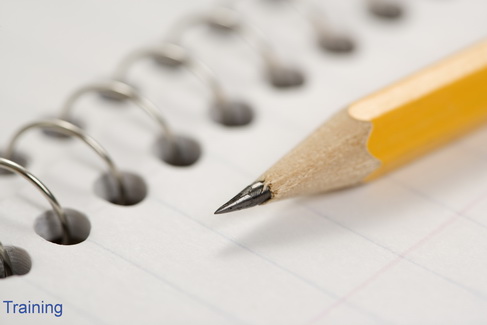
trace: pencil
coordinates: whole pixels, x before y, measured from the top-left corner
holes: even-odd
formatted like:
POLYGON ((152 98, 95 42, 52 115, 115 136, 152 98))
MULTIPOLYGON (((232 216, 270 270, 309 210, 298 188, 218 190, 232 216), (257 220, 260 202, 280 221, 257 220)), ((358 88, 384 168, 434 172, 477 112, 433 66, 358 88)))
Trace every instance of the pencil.
POLYGON ((443 60, 356 102, 336 114, 264 173, 254 182, 217 210, 216 214, 230 212, 277 200, 335 190, 370 181, 412 160, 417 158, 483 124, 487 119, 487 40, 486 40, 443 60))

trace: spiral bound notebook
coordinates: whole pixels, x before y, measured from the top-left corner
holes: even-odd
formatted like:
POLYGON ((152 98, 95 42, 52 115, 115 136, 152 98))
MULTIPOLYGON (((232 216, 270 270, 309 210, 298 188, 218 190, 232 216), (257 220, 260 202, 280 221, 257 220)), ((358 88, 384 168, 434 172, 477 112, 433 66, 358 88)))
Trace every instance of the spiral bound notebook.
MULTIPOLYGON (((56 139, 34 130, 20 137, 15 149, 26 156, 28 170, 47 185, 62 206, 85 214, 91 228, 86 240, 74 245, 59 245, 44 239, 50 227, 37 219, 52 207, 36 189, 19 176, 0 174, 0 240, 11 259, 22 259, 25 252, 33 262, 27 274, 0 279, 0 324, 470 324, 487 323, 487 153, 485 128, 373 183, 337 193, 282 202, 230 215, 214 216, 212 211, 253 179, 334 112, 362 96, 487 36, 486 1, 403 1, 404 15, 399 19, 380 19, 367 13, 364 0, 315 2, 328 26, 341 35, 349 35, 356 45, 352 53, 328 53, 319 48, 306 17, 285 2, 245 1, 234 4, 248 24, 264 34, 283 63, 304 74, 303 86, 279 90, 268 83, 258 51, 239 39, 196 26, 185 35, 184 44, 194 59, 203 83, 183 69, 160 68, 148 59, 135 62, 125 79, 154 104, 174 132, 196 141, 186 145, 197 161, 186 166, 174 166, 161 160, 161 127, 141 110, 141 101, 123 102, 105 99, 93 93, 80 96, 72 106, 72 117, 103 146, 121 171, 139 175, 142 185, 132 179, 129 190, 142 201, 130 206, 111 204, 102 196, 111 196, 100 177, 109 171, 105 163, 81 141, 56 139), (211 69, 229 97, 245 104, 254 116, 248 125, 235 127, 218 124, 212 109, 214 90, 205 67, 211 69)), ((109 80, 115 68, 129 53, 163 41, 171 27, 192 14, 212 12, 214 1, 74 1, 3 1, 0 7, 0 131, 3 154, 12 135, 27 123, 60 115, 67 97, 82 86, 109 80)))

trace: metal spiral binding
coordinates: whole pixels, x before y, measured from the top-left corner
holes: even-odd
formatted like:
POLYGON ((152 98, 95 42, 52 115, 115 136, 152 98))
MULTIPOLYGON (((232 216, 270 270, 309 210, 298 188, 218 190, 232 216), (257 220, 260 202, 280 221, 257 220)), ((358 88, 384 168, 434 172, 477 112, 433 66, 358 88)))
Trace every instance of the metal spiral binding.
POLYGON ((283 63, 272 47, 270 43, 260 31, 253 26, 243 22, 237 12, 229 8, 221 7, 217 7, 208 13, 196 14, 181 19, 168 33, 165 42, 176 44, 184 44, 183 39, 187 31, 195 27, 202 26, 206 26, 220 31, 234 33, 239 36, 259 55, 264 66, 264 71, 267 78, 271 85, 277 88, 292 88, 302 86, 305 82, 305 78, 303 73, 295 67, 288 66, 283 63))

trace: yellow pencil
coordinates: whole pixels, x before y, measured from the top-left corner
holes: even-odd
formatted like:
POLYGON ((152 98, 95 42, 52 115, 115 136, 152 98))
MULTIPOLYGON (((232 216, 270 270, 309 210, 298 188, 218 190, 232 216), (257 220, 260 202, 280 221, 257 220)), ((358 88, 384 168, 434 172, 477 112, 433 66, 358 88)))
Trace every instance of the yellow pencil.
POLYGON ((329 191, 354 185, 371 180, 436 148, 484 123, 487 119, 487 41, 484 41, 362 99, 339 112, 269 169, 258 179, 221 207, 215 213, 220 214, 286 198, 329 191))

